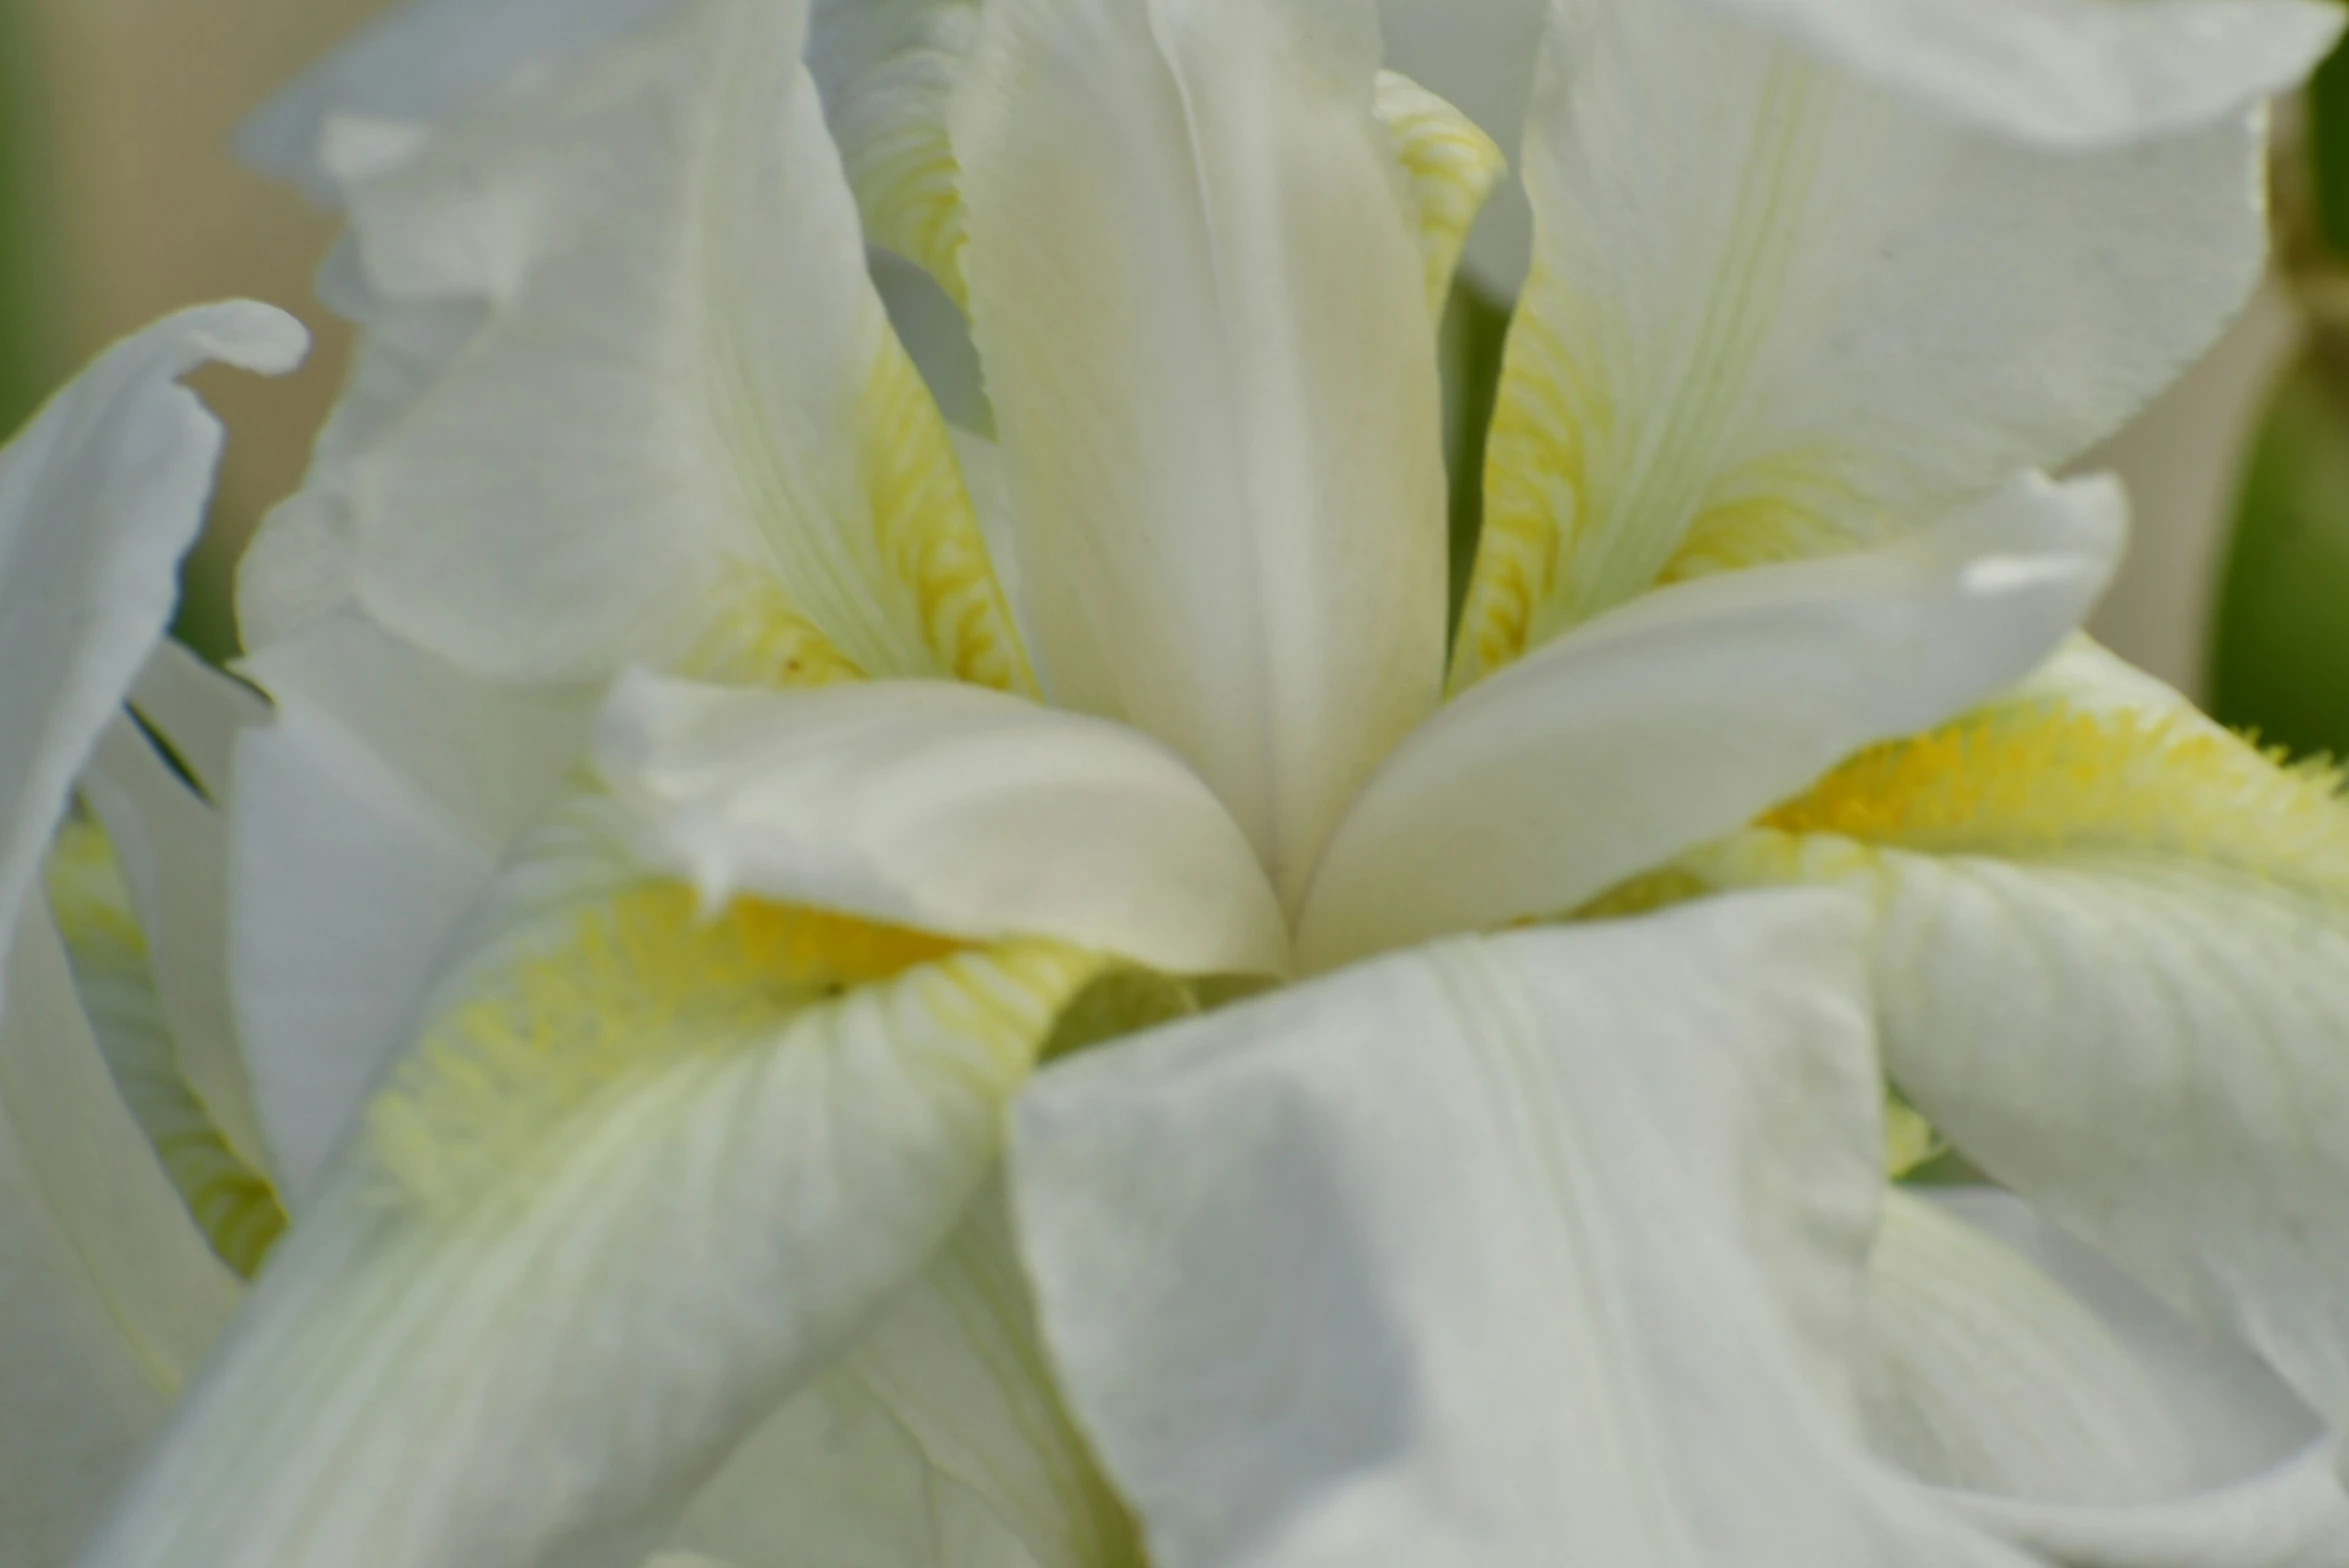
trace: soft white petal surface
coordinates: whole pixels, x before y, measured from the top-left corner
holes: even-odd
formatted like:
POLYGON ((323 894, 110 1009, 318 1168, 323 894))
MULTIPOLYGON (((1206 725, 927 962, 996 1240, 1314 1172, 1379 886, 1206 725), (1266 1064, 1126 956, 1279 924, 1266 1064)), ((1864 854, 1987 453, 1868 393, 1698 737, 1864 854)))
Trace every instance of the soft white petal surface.
POLYGON ((387 301, 483 305, 489 318, 422 398, 350 463, 357 592, 372 614, 427 649, 488 675, 519 679, 603 679, 631 659, 786 685, 840 675, 952 675, 1010 687, 1025 670, 935 406, 898 345, 867 275, 854 206, 800 53, 806 5, 703 0, 555 82, 447 127, 409 161, 356 187, 352 208, 371 287, 387 301))
POLYGON ((1864 912, 1838 902, 1725 900, 1655 920, 1446 942, 1070 1062, 1043 1075, 1018 1105, 1011 1168, 1023 1246, 1070 1404, 1143 1521, 1161 1567, 1403 1562, 1676 1564, 2015 1563, 1868 1459, 1834 1373, 1853 1332, 1880 1184, 1876 1087, 1856 948, 1864 912))
POLYGON ((646 858, 695 883, 713 904, 740 892, 978 940, 1020 934, 1053 936, 1179 973, 1277 973, 1287 966, 1287 934, 1278 904, 1237 825, 1199 778, 1164 748, 1130 729, 972 687, 943 683, 861 683, 806 692, 744 692, 636 677, 624 681, 603 716, 596 755, 604 779, 644 824, 646 858))
POLYGON ((2091 148, 2183 130, 2292 88, 2327 52, 2343 26, 2339 8, 2309 0, 1973 0, 1955 5, 1938 0, 1708 0, 1800 40, 1804 46, 1978 126, 2062 148, 2091 148))
MULTIPOLYGON (((2099 154, 2053 154, 1958 126, 1776 41, 1714 0, 1556 0, 1523 163, 1537 221, 1536 268, 1513 326, 1488 458, 1484 545, 1460 634, 1456 682, 1472 681, 1580 621, 1669 578, 1847 547, 1924 524, 1983 496, 2020 468, 2057 468, 2129 417, 2205 349, 2248 296, 2265 262, 2263 120, 2239 113, 2191 135, 2099 154)), ((1850 5, 1853 14, 1923 6, 1850 5)))
POLYGON ((469 678, 343 609, 252 655, 245 667, 276 699, 275 722, 242 738, 232 810, 231 984, 256 1103, 283 1195, 298 1208, 382 1071, 411 1038, 430 975, 522 825, 538 814, 585 751, 592 698, 558 691, 519 692, 469 678))
POLYGON ((1062 1002, 1101 965, 1057 943, 972 950, 807 912, 741 904, 705 922, 690 893, 611 860, 592 815, 557 817, 508 874, 430 1010, 423 1038, 372 1103, 361 1138, 275 1256, 229 1336, 84 1560, 91 1568, 520 1565, 659 1542, 695 1486, 767 1412, 853 1340, 950 1234, 997 1159, 1003 1102, 1024 1078, 1062 1002))
POLYGON ((264 305, 237 303, 185 311, 117 344, 59 393, 0 454, 0 943, 4 943, 61 814, 72 780, 156 645, 177 601, 177 563, 201 524, 222 440, 220 425, 176 379, 209 360, 272 373, 292 368, 307 344, 293 319, 264 305))
POLYGON ((2110 481, 2031 481, 1937 527, 1870 552, 1678 584, 1598 620, 1446 706, 1389 760, 1346 817, 1313 884, 1299 934, 1300 962, 1312 969, 1437 934, 1564 912, 1689 845, 1740 826, 1870 740, 1924 728, 2026 674, 2076 625, 2109 577, 2123 534, 2122 497, 2110 481))
POLYGON ((1402 208, 1391 142, 1374 114, 1378 24, 1370 0, 998 0, 988 5, 951 127, 969 232, 963 267, 1017 507, 1023 589, 1041 672, 1056 703, 1135 722, 1185 755, 1231 807, 1285 894, 1295 893, 1343 801, 1378 758, 1435 702, 1442 660, 1445 505, 1434 344, 1417 237, 1402 208))
MULTIPOLYGON (((1522 137, 1547 0, 1483 0, 1466 6, 1455 0, 1379 0, 1387 63, 1391 68, 1445 98, 1506 149, 1516 149, 1522 137)), ((1463 264, 1470 279, 1502 298, 1514 296, 1524 280, 1531 244, 1531 214, 1521 185, 1505 179, 1492 194, 1469 239, 1463 264)))
POLYGON ((0 1413, 0 1558, 15 1568, 61 1568, 234 1307, 237 1283, 207 1246, 116 1090, 76 998, 73 981, 45 909, 21 919, 8 963, 9 1010, 0 1023, 0 1413))
POLYGON ((1735 844, 1691 860, 1698 876, 1723 883, 1824 879, 1868 892, 1878 906, 1875 970, 1888 1071, 1904 1093, 1975 1165, 2115 1260, 2185 1314, 2253 1348, 2329 1420, 2349 1414, 2349 1148, 2332 1131, 2349 1113, 2349 812, 2331 775, 2285 771, 2174 698, 2148 682, 2107 679, 2093 650, 2075 649, 2009 699, 1934 732, 1857 757, 1735 844))
MULTIPOLYGON (((1987 1189, 1929 1189, 1920 1194, 1941 1217, 1915 1224, 1917 1200, 1893 1201, 1872 1267, 1872 1334, 1882 1363, 1901 1370, 1876 1386, 1877 1401, 1897 1396, 1910 1428, 1930 1427, 2009 1481, 2008 1492, 2048 1493, 2047 1500, 1951 1491, 1950 1504, 2018 1545, 2080 1568, 2297 1568, 2340 1560, 2349 1546, 2349 1495, 2332 1476, 2322 1425, 2267 1369, 2243 1351, 2176 1315, 2091 1251, 2047 1224, 2011 1195, 1987 1189), (2056 1497, 2047 1477, 2077 1469, 2087 1450, 2147 1452, 2145 1436, 2185 1454, 2188 1486, 2131 1506, 2056 1497), (2112 1427, 2110 1407, 2084 1398, 2071 1405, 2074 1422, 2044 1424, 2050 1389, 2087 1393, 2080 1376, 2090 1358, 2111 1368, 2116 1349, 2131 1368, 2120 1377, 2156 1402, 2135 1442, 2112 1427), (2083 1331, 2091 1351, 2063 1350, 2060 1366, 2041 1358, 2083 1331), (1887 1275, 1897 1276, 1902 1306, 1887 1311, 1887 1275)), ((1948 1486, 1956 1477, 1930 1467, 1924 1473, 1948 1486)))
POLYGON ((202 795, 217 807, 225 803, 231 792, 232 758, 238 734, 267 720, 268 703, 255 690, 212 666, 175 639, 166 638, 156 645, 130 694, 130 703, 146 726, 161 737, 202 795))

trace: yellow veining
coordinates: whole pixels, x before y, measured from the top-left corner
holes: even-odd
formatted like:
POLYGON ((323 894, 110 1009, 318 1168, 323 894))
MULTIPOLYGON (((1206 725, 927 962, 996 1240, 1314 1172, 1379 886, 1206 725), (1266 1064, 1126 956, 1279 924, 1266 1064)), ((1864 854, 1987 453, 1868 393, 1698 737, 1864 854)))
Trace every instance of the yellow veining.
POLYGON ((1469 233, 1490 192, 1506 168, 1506 160, 1493 140, 1453 105, 1396 72, 1381 71, 1376 81, 1375 112, 1390 138, 1410 192, 1426 272, 1431 316, 1440 320, 1448 303, 1453 277, 1469 233))
POLYGON ((820 686, 864 679, 865 675, 793 606, 781 584, 767 571, 747 563, 732 569, 712 585, 699 604, 691 643, 675 663, 675 673, 683 677, 719 683, 787 688, 820 686))
POLYGON ((1007 1060, 1034 1056, 1062 1002, 1100 967, 1100 959, 1061 943, 1020 940, 980 950, 954 940, 823 911, 740 898, 706 921, 687 887, 658 882, 595 898, 545 918, 466 978, 368 1112, 369 1143, 379 1163, 412 1198, 436 1210, 460 1206, 498 1175, 515 1169, 551 1130, 616 1086, 684 1059, 773 1046, 799 1016, 867 985, 929 977, 919 1003, 932 1019, 1007 1060))
POLYGON ((286 1226, 286 1217, 268 1180, 239 1161, 179 1071, 147 949, 110 844, 95 822, 77 817, 61 829, 46 867, 46 886, 80 998, 122 1100, 155 1151, 158 1161, 215 1254, 240 1275, 251 1277, 286 1226))
MULTIPOLYGON (((1804 228, 1801 214, 1829 121, 1816 73, 1792 62, 1774 67, 1764 89, 1729 225, 1714 257, 1710 285, 1669 328, 1625 318, 1629 302, 1594 296, 1559 267, 1551 234, 1538 237, 1534 268, 1512 323, 1486 456, 1484 530, 1465 603, 1451 674, 1454 691, 1465 689, 1551 636, 1670 577, 1779 557, 1826 524, 1807 516, 1833 467, 1796 453, 1740 457, 1736 434, 1804 228)), ((1573 214, 1543 214, 1544 222, 1575 221, 1573 214)))
POLYGON ((941 668, 966 682, 1030 694, 1035 686, 1016 628, 994 571, 953 447, 929 390, 886 324, 858 405, 859 459, 873 522, 888 570, 911 589, 927 644, 941 668))
POLYGON ((952 146, 947 115, 948 103, 977 27, 977 8, 958 4, 939 7, 926 21, 921 40, 850 85, 835 121, 836 136, 869 240, 924 267, 966 312, 969 298, 961 259, 968 235, 959 193, 960 171, 952 146))
POLYGON ((1830 834, 1869 844, 1940 853, 1992 853, 2011 858, 2111 849, 2181 856, 2309 888, 2349 892, 2349 809, 2343 808, 2341 772, 2327 764, 2288 765, 2192 713, 2096 712, 2051 701, 1988 711, 1918 737, 1872 748, 1841 766, 1803 796, 1769 813, 1760 825, 1794 835, 1830 834))

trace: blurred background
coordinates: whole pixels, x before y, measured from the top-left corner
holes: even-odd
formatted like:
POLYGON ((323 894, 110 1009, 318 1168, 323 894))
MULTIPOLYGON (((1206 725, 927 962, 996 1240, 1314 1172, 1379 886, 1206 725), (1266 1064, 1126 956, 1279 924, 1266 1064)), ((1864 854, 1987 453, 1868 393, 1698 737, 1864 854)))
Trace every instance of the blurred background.
MULTIPOLYGON (((236 556, 262 512, 292 488, 347 362, 347 332, 312 301, 310 279, 334 227, 289 189, 240 169, 227 150, 232 128, 275 86, 384 4, 378 0, 0 0, 0 430, 12 430, 48 390, 112 339, 182 304, 237 294, 271 301, 299 313, 318 335, 318 349, 301 373, 274 382, 214 370, 196 383, 231 427, 231 443, 209 533, 190 565, 182 635, 216 659, 234 651, 228 588, 236 556)), ((2296 121, 2279 184, 2291 284, 2271 283, 2227 341, 2125 433, 2085 461, 2121 470, 2135 499, 2137 530, 2129 564, 2094 629, 2121 653, 2245 723, 2306 749, 2348 750, 2349 626, 2349 397, 2334 398, 2333 380, 2349 376, 2349 356, 2326 347, 2324 207, 2315 193, 2335 163, 2349 173, 2349 134, 2330 138, 2326 78, 2304 130, 2296 121), (2235 519, 2248 495, 2242 547, 2235 545, 2235 519)))

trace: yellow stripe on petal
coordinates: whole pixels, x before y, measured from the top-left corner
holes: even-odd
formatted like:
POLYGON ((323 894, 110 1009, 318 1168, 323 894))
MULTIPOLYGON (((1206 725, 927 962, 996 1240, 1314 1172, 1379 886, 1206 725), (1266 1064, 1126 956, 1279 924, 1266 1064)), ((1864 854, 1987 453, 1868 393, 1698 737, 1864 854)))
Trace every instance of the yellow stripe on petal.
POLYGON ((1412 200, 1426 268, 1431 314, 1440 320, 1448 302, 1453 278, 1470 231, 1490 192, 1506 168, 1506 159, 1490 137, 1452 104, 1396 72, 1381 71, 1376 82, 1375 112, 1390 136, 1412 200))
POLYGON ((1943 854, 1988 854, 2020 859, 2105 850, 2176 856, 2302 886, 2349 892, 2349 810, 2343 809, 2341 773, 2328 765, 2289 766, 2191 712, 2090 711, 2056 702, 1985 712, 1924 735, 1864 751, 1799 798, 1771 812, 1760 825, 1794 835, 1831 834, 1865 843, 1943 854))
POLYGON ((46 867, 46 885, 77 993, 120 1097, 215 1255, 241 1276, 251 1278, 286 1227, 286 1217, 270 1182, 239 1159, 181 1074, 143 934, 110 844, 94 820, 74 819, 61 829, 46 867))

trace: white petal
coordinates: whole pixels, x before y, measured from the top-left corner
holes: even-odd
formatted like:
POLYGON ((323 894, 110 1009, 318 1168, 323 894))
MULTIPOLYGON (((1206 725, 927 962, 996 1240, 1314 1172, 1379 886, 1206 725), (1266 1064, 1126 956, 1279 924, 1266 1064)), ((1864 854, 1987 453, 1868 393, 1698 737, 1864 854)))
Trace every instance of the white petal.
POLYGON ((1536 271, 1516 314, 1488 453, 1484 542, 1461 629, 1455 683, 1470 681, 1660 580, 1843 548, 1910 529, 1978 499, 2020 468, 2058 468, 2131 415, 2204 350, 2249 295, 2265 260, 2263 118, 2239 113, 2191 135, 2104 153, 2055 154, 1960 126, 1802 55, 1707 0, 1556 0, 1524 161, 1537 220, 1536 271))
POLYGON ((1374 115, 1377 21, 1369 0, 996 0, 953 108, 969 237, 963 264, 1018 511, 1024 590, 1045 678, 1056 703, 1135 722, 1184 754, 1230 806, 1285 893, 1294 894, 1345 796, 1434 701, 1441 673, 1446 509, 1434 344, 1417 239, 1399 201, 1392 144, 1374 115))
MULTIPOLYGON (((2160 1421, 2192 1450, 2192 1489, 2134 1507, 1950 1493, 1949 1503, 2015 1544, 2078 1568, 2289 1568, 2339 1560, 2349 1545, 2349 1496, 2333 1478, 2321 1425, 2262 1365, 2239 1349, 2180 1318, 2082 1245, 2048 1225, 2012 1196, 1982 1188, 1931 1191, 1935 1204, 2010 1247, 2008 1265, 2032 1269, 2040 1290, 2059 1286, 2077 1306, 2092 1311, 2108 1342, 2122 1346, 2163 1403, 2160 1421)), ((2045 1446, 1993 1425, 1979 1432, 1985 1455, 2045 1446)), ((2033 1322, 2006 1319, 2005 1329, 2027 1339, 2043 1335, 2048 1312, 2043 1302, 2031 1308, 2033 1322)), ((1970 1389, 1952 1379, 1939 1392, 1963 1401, 1970 1389)), ((1994 1413, 1942 1411, 1959 1420, 1994 1413)))
POLYGON ((1438 933, 1561 913, 1692 843, 1734 829, 1871 739, 1916 730, 2023 676, 2077 623, 2107 579, 2122 536, 2121 495, 2111 483, 2031 481, 1935 528, 1871 552, 1684 583, 1600 619, 1445 707, 1392 757, 1348 813, 1313 884, 1299 935, 1300 960, 1309 970, 1438 933))
POLYGON ((266 721, 269 705, 251 688, 214 668, 175 639, 167 638, 156 645, 131 692, 129 700, 143 722, 165 742, 203 796, 217 806, 230 795, 231 759, 238 733, 266 721))
POLYGON ((0 1023, 0 1412, 0 1560, 27 1568, 57 1568, 63 1564, 234 1306, 237 1284, 208 1247, 119 1097, 77 1002, 71 976, 45 911, 36 909, 20 922, 8 963, 9 1009, 0 1023))
POLYGON ((1038 1568, 1138 1568, 1143 1559, 1134 1526, 1072 1426, 1053 1381, 1026 1279, 1014 1250, 1002 1188, 991 1187, 925 1274, 845 1364, 894 1413, 943 1477, 967 1491, 982 1513, 1012 1535, 1020 1553, 1038 1568))
POLYGON ((1868 1020, 1853 950, 1862 912, 1832 903, 1724 901, 1651 921, 1449 942, 1065 1063, 1034 1083, 1017 1109, 1011 1170, 1023 1246, 1070 1404, 1147 1527, 1153 1561, 1166 1567, 1400 1562, 1489 1564, 2014 1563, 1942 1517, 1865 1456, 1830 1370, 1850 1341, 1881 1176, 1868 1020))
MULTIPOLYGON (((1484 0, 1469 6, 1453 0, 1379 0, 1388 66, 1446 99, 1504 147, 1516 147, 1522 138, 1547 0, 1484 0)), ((1464 267, 1475 282, 1503 298, 1514 297, 1524 280, 1531 244, 1531 216, 1521 185, 1510 179, 1496 187, 1469 240, 1464 267)))
POLYGON ((380 1073, 411 1037, 430 974, 522 825, 539 813, 585 750, 590 700, 557 692, 519 693, 470 679, 344 609, 255 654, 246 667, 277 701, 274 724, 244 736, 238 752, 231 849, 231 985, 258 1112, 284 1196, 298 1209, 380 1073))
POLYGON ((712 902, 742 891, 978 940, 1025 934, 1057 937, 1179 973, 1275 973, 1287 967, 1287 937, 1280 909, 1243 836, 1213 795, 1179 760, 1133 730, 980 689, 945 683, 870 683, 791 693, 742 692, 633 677, 622 683, 603 719, 597 750, 602 775, 647 826, 647 858, 694 882, 712 902))
POLYGON ((297 322, 266 305, 231 304, 200 308, 168 319, 111 348, 48 404, 0 454, 0 944, 4 942, 64 807, 71 781, 157 643, 177 601, 177 563, 200 527, 221 443, 221 427, 175 379, 211 359, 273 374, 292 368, 307 342, 297 322))
POLYGON ((237 1158, 255 1172, 268 1170, 266 1150, 231 1007, 228 953, 228 825, 223 813, 187 787, 124 713, 108 727, 81 781, 81 793, 112 845, 139 916, 180 1074, 237 1158))
POLYGON ((1798 39, 1808 48, 1979 126, 2059 147, 2087 148, 2189 128, 2290 89, 2326 54, 2343 26, 2339 9, 2309 0, 1974 0, 1962 5, 1911 0, 1709 0, 1798 39))
POLYGON ((949 1235, 996 1160, 1004 1098, 1023 1080, 1061 1005, 1101 964, 1059 944, 1021 943, 980 951, 804 911, 740 904, 704 922, 687 888, 643 881, 564 818, 508 874, 463 967, 443 982, 422 1039, 376 1099, 338 1175, 280 1247, 226 1341, 90 1550, 88 1568, 215 1563, 264 1568, 521 1565, 664 1534, 693 1487, 768 1410, 844 1348, 949 1235))
POLYGON ((2349 1113, 2349 919, 2349 809, 2330 774, 2285 771, 2174 699, 2147 709, 2116 701, 2117 683, 2093 679, 2076 706, 2061 691, 2062 668, 2094 670, 2076 653, 2017 696, 1933 733, 1866 753, 1766 819, 1769 830, 1702 859, 1698 875, 1720 882, 1831 879, 1866 890, 1880 909, 1875 964, 1888 1070, 1905 1094, 1974 1164, 2118 1262, 2185 1314, 2254 1348, 2320 1413, 2339 1421, 2349 1406, 2349 1154, 2327 1129, 2349 1113))
POLYGON ((392 629, 453 662, 501 678, 597 680, 634 660, 780 683, 850 675, 952 675, 1007 687, 1025 680, 1024 661, 992 577, 941 419, 895 338, 866 273, 856 214, 799 51, 806 5, 707 0, 549 85, 443 129, 411 160, 356 187, 352 207, 372 288, 396 303, 483 301, 489 318, 435 385, 350 465, 358 597, 392 629))

